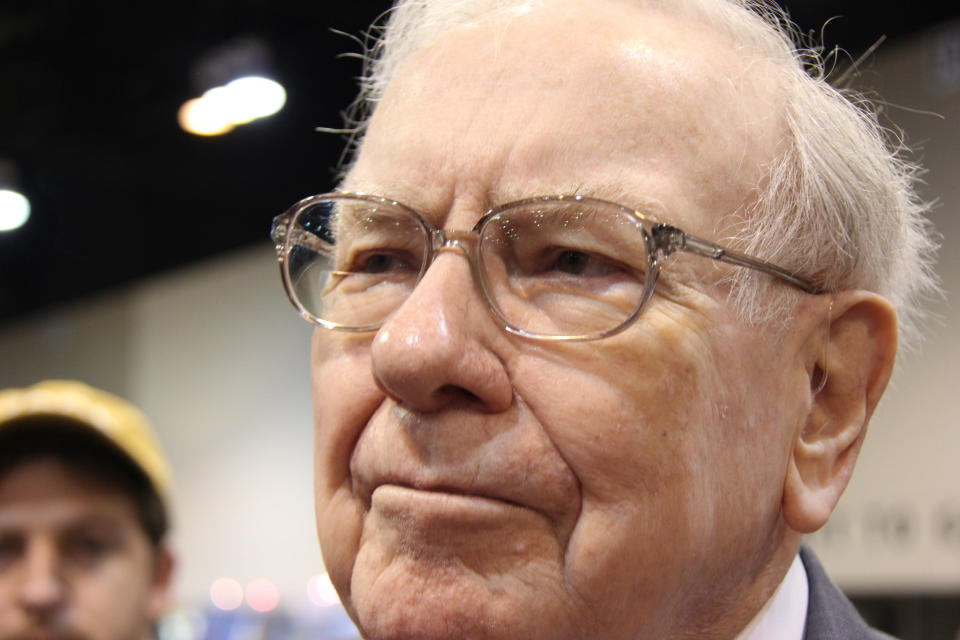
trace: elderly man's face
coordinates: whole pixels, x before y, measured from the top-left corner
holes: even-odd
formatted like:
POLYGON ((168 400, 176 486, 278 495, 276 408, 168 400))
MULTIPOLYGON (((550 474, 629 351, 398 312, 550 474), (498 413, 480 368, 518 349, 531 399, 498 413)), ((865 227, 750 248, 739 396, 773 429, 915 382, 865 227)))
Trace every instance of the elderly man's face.
MULTIPOLYGON (((562 344, 527 340, 506 334, 487 312, 462 254, 442 253, 407 302, 373 336, 317 331, 314 340, 318 528, 328 570, 352 614, 368 638, 679 638, 685 629, 733 634, 762 602, 770 579, 760 575, 785 535, 779 508, 785 471, 810 390, 793 338, 742 325, 726 301, 721 269, 706 261, 674 256, 642 318, 621 334, 600 341, 562 344)), ((614 3, 569 3, 488 25, 457 30, 421 51, 396 79, 378 109, 347 188, 386 195, 411 205, 438 227, 469 230, 489 206, 528 196, 578 192, 638 206, 645 202, 666 220, 702 236, 718 238, 720 217, 744 207, 778 146, 780 123, 774 92, 747 80, 765 71, 757 61, 745 61, 712 32, 655 13, 614 3)))
POLYGON ((165 600, 168 576, 166 559, 153 547, 139 522, 133 501, 123 490, 106 485, 102 480, 78 472, 53 459, 40 459, 19 464, 0 479, 0 640, 20 640, 46 638, 66 640, 133 640, 149 638, 165 600))

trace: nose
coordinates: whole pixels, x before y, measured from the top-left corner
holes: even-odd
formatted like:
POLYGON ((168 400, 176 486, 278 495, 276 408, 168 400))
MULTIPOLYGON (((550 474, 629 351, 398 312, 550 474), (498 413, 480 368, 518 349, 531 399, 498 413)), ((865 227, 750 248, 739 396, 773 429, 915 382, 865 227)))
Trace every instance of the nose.
POLYGON ((383 390, 403 404, 421 411, 435 411, 455 402, 470 402, 489 412, 505 411, 512 403, 512 386, 501 355, 508 346, 507 337, 491 316, 474 284, 469 263, 461 250, 446 251, 438 255, 409 298, 390 316, 377 333, 371 348, 374 377, 383 390))
POLYGON ((19 600, 24 611, 38 619, 47 619, 62 606, 66 595, 66 588, 60 565, 58 552, 53 541, 35 541, 28 546, 24 559, 19 590, 19 600))

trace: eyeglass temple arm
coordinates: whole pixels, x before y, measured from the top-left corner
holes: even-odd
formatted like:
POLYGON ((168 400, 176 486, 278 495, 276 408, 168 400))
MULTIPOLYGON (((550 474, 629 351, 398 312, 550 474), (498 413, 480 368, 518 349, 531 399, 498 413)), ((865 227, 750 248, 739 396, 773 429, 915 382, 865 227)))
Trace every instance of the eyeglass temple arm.
MULTIPOLYGON (((274 243, 278 256, 282 261, 285 248, 287 244, 289 231, 289 226, 293 216, 289 211, 274 217, 271 228, 270 236, 274 243)), ((326 252, 330 250, 330 243, 325 242, 314 234, 295 229, 293 232, 294 236, 290 240, 318 252, 326 252)))
POLYGON ((290 221, 292 216, 288 211, 273 218, 270 231, 270 237, 274 244, 278 255, 282 255, 285 244, 290 221))
POLYGON ((691 253, 730 264, 760 271, 785 281, 811 294, 823 293, 822 287, 807 279, 792 272, 768 262, 731 250, 712 242, 692 235, 666 224, 657 224, 653 230, 653 239, 656 247, 666 255, 678 250, 691 253))

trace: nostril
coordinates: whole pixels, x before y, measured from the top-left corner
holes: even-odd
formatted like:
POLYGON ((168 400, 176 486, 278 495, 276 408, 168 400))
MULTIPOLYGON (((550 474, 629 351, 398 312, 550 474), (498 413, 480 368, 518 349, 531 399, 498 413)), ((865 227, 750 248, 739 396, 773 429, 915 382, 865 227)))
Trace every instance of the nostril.
POLYGON ((458 400, 469 403, 478 402, 482 401, 477 395, 465 388, 455 385, 445 385, 436 390, 438 396, 451 400, 458 400))

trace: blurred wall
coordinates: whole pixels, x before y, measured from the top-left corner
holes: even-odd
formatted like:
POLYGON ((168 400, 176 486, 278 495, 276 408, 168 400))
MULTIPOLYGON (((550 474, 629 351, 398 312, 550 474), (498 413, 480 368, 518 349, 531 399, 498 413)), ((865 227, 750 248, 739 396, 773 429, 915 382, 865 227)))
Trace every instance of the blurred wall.
MULTIPOLYGON (((308 379, 310 327, 295 314, 282 293, 272 248, 264 244, 86 302, 0 326, 0 386, 24 385, 46 377, 77 377, 132 399, 150 414, 173 462, 176 477, 177 543, 182 555, 177 584, 181 602, 203 603, 212 580, 225 575, 243 582, 266 577, 279 585, 282 605, 294 609, 307 606, 306 582, 323 567, 314 537, 311 485, 311 414, 308 379)), ((939 320, 929 325, 921 355, 900 364, 895 379, 874 420, 855 477, 830 525, 810 540, 841 585, 855 592, 960 592, 960 436, 957 415, 958 310, 943 300, 934 300, 929 309, 939 320)), ((857 83, 875 86, 890 100, 889 115, 904 127, 908 142, 922 146, 921 156, 930 168, 924 193, 940 200, 932 219, 945 239, 938 268, 948 293, 960 289, 960 185, 956 153, 960 139, 960 49, 950 33, 924 37, 886 50, 864 68, 857 83)))

